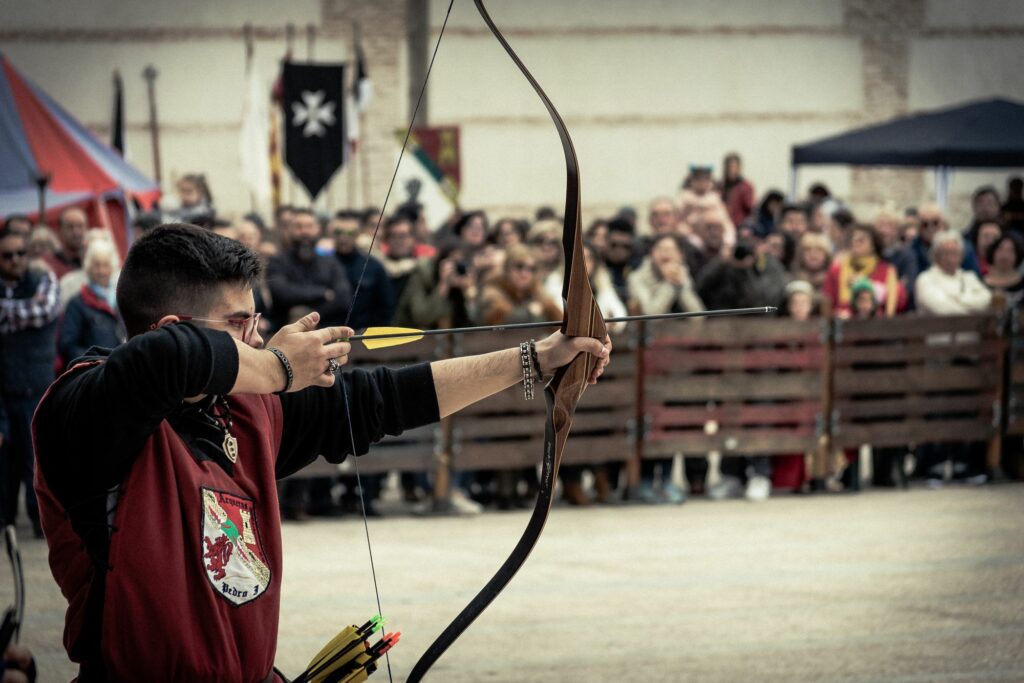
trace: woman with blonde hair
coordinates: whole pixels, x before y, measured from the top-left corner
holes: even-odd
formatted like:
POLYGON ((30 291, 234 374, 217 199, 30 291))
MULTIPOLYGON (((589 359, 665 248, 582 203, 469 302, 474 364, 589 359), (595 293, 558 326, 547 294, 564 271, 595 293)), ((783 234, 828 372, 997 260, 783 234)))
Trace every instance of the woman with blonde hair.
POLYGON ((125 340, 125 331, 123 323, 118 313, 114 283, 114 274, 120 267, 118 252, 113 242, 106 239, 91 239, 83 257, 83 270, 87 280, 68 303, 60 327, 58 338, 58 354, 65 364, 83 355, 91 347, 114 348, 125 340))
POLYGON ((793 275, 795 280, 803 280, 811 284, 818 297, 822 290, 832 262, 833 251, 831 242, 825 235, 814 233, 804 233, 797 244, 792 266, 793 275))

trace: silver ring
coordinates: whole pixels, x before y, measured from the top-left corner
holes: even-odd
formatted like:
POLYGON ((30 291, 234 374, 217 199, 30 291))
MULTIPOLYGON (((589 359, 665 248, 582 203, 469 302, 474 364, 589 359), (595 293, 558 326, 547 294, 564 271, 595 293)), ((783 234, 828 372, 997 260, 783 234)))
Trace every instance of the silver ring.
POLYGON ((328 370, 331 374, 335 374, 340 370, 340 366, 336 359, 330 358, 328 361, 328 370))

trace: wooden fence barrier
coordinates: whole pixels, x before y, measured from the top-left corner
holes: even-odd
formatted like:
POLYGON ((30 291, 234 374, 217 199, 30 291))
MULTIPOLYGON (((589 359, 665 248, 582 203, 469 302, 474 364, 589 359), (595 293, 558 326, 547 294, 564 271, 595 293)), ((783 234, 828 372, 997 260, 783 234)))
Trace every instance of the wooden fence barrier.
POLYGON ((803 453, 815 450, 821 427, 824 338, 822 321, 799 322, 778 318, 741 318, 653 323, 643 348, 645 425, 642 458, 671 456, 679 452, 687 456, 703 456, 715 450, 724 456, 768 454, 803 453))
POLYGON ((925 442, 989 440, 997 434, 996 416, 998 401, 1000 339, 998 333, 998 317, 991 315, 928 317, 911 315, 895 319, 835 322, 834 395, 831 431, 835 447, 878 446, 901 446, 925 442))
MULTIPOLYGON (((625 461, 634 473, 642 457, 703 456, 715 450, 724 456, 817 453, 813 477, 824 473, 824 454, 834 448, 902 446, 920 442, 990 440, 997 460, 1001 415, 1008 435, 1024 436, 1024 346, 1016 317, 1012 334, 1002 337, 999 315, 944 317, 907 316, 888 320, 799 322, 781 318, 744 318, 650 323, 615 336, 612 364, 600 382, 586 391, 578 407, 564 464, 582 464, 625 461)), ((533 402, 524 401, 518 384, 458 413, 440 426, 429 426, 386 439, 359 463, 362 472, 433 471, 441 497, 447 493, 447 474, 452 470, 505 469, 537 465, 542 450, 545 406, 540 390, 533 402)), ((359 353, 352 358, 355 367, 400 366, 452 355, 469 355, 509 347, 513 342, 503 335, 476 335, 359 353)), ((319 460, 298 476, 313 476, 353 472, 351 461, 337 467, 319 460)))
MULTIPOLYGON (((453 464, 455 469, 501 469, 532 466, 539 463, 543 449, 546 410, 543 392, 538 385, 534 401, 524 401, 521 384, 510 388, 463 410, 453 417, 453 464)), ((612 363, 598 384, 587 389, 577 409, 572 428, 572 438, 563 457, 563 464, 584 464, 629 460, 633 455, 632 425, 636 414, 635 361, 629 337, 616 335, 613 339, 612 363)), ((459 355, 483 353, 509 347, 511 343, 507 335, 486 336, 476 335, 459 339, 459 355)))

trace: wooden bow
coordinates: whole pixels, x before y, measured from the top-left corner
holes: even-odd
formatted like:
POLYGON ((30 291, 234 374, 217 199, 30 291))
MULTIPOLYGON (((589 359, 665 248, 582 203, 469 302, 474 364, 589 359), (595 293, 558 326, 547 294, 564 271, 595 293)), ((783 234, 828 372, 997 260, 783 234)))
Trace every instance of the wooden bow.
MULTIPOLYGON (((573 361, 557 370, 545 389, 547 416, 541 476, 537 501, 526 529, 510 555, 492 578, 431 645, 416 663, 407 680, 411 683, 420 681, 432 665, 490 604, 512 579, 526 560, 540 536, 552 505, 555 484, 575 410, 597 362, 596 358, 588 354, 580 354, 573 361)), ((481 0, 474 0, 478 11, 489 28, 539 96, 551 117, 561 140, 567 171, 563 234, 564 274, 563 286, 564 314, 561 331, 568 336, 587 336, 603 340, 606 336, 606 327, 592 291, 584 262, 580 208, 580 187, 577 158, 566 126, 549 98, 495 25, 481 0)))

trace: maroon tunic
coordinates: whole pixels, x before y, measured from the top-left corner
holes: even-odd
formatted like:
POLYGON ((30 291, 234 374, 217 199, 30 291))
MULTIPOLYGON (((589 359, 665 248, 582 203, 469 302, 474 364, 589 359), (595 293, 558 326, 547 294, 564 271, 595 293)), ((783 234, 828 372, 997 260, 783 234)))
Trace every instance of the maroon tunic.
MULTIPOLYGON (((149 438, 120 489, 112 519, 109 560, 103 606, 102 657, 108 678, 127 681, 162 680, 263 682, 274 665, 279 610, 282 550, 274 467, 282 432, 281 404, 277 396, 228 396, 234 422, 232 433, 238 440, 238 456, 232 476, 214 461, 197 459, 165 419, 149 438)), ((94 574, 93 563, 59 503, 36 470, 42 524, 50 547, 50 568, 69 604, 64 639, 68 651, 78 639, 85 617, 87 597, 94 574)), ((58 383, 88 365, 83 363, 64 376, 58 383)))

